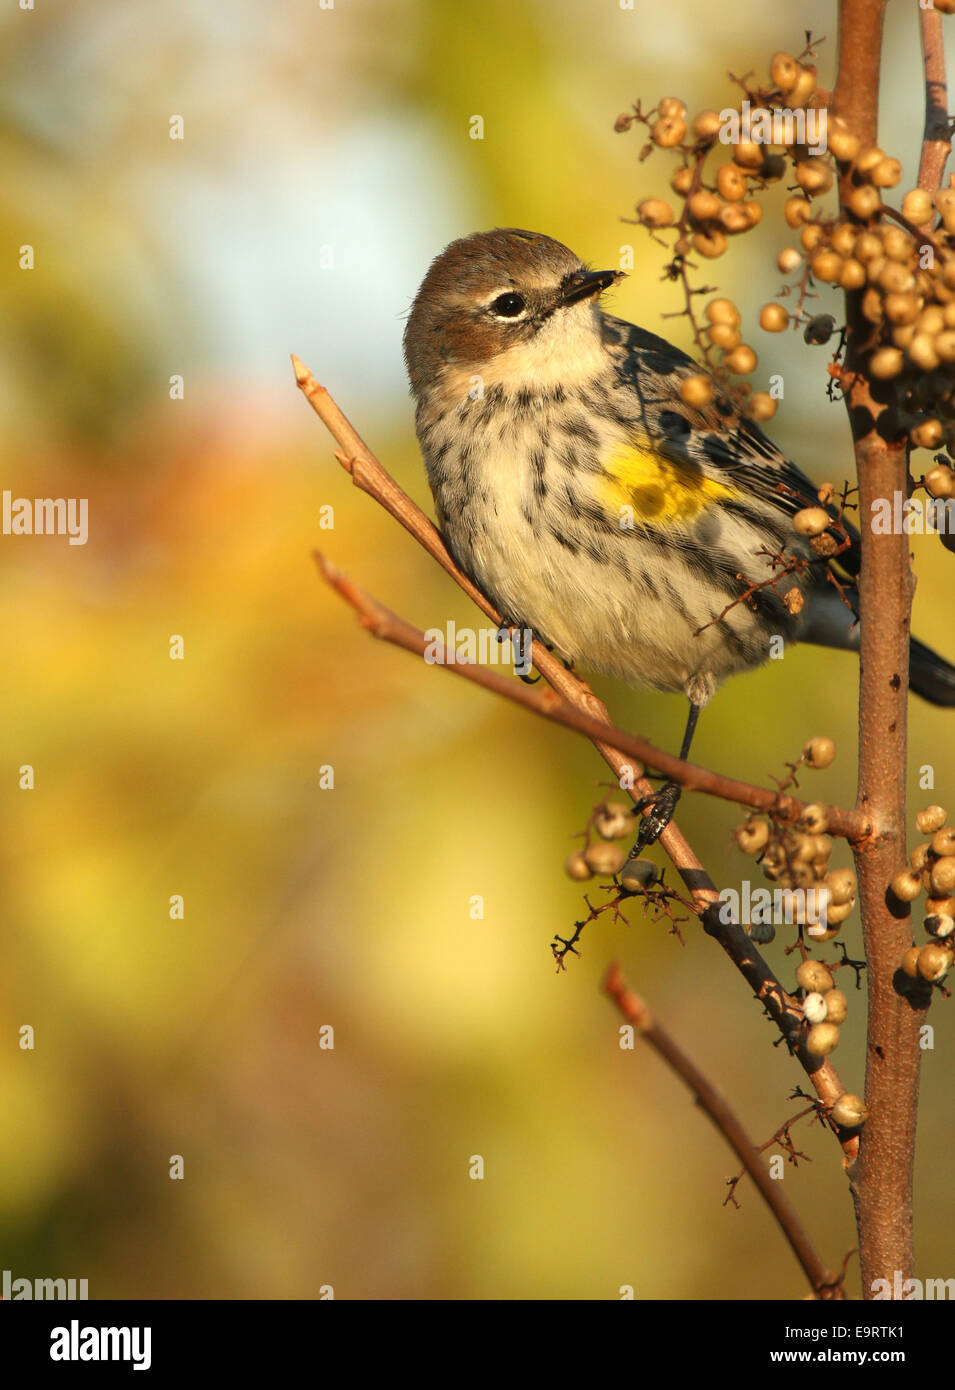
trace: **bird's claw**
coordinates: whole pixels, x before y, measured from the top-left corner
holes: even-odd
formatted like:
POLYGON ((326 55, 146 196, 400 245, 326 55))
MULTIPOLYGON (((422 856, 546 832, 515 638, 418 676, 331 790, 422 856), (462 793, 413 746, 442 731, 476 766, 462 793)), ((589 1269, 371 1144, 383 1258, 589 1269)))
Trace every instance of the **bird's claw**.
POLYGON ((629 857, 639 856, 644 849, 656 842, 671 820, 683 789, 675 783, 668 782, 657 791, 641 799, 635 808, 642 813, 643 817, 636 840, 629 857))

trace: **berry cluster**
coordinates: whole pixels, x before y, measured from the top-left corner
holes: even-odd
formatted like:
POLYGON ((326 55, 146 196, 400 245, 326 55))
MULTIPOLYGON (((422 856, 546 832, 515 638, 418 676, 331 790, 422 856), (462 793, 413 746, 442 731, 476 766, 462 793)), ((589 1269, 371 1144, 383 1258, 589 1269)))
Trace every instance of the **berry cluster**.
POLYGON ((928 895, 923 927, 930 940, 929 944, 920 947, 914 944, 903 956, 901 968, 906 976, 929 985, 939 983, 951 968, 955 958, 955 826, 946 824, 946 812, 941 806, 931 806, 918 813, 916 820, 919 832, 932 838, 917 844, 910 857, 910 867, 892 879, 891 892, 898 901, 904 903, 914 902, 924 890, 928 895))
POLYGON ((617 842, 626 838, 632 839, 636 833, 637 819, 633 806, 628 803, 612 801, 599 804, 591 814, 585 834, 588 841, 584 849, 573 852, 566 861, 565 870, 568 876, 575 881, 587 881, 595 875, 613 877, 623 868, 626 858, 626 850, 617 842), (589 842, 589 834, 593 828, 598 838, 589 842))
MULTIPOLYGON (((804 896, 793 903, 793 919, 801 927, 809 923, 809 934, 814 941, 826 941, 835 936, 855 905, 856 881, 853 870, 828 868, 834 843, 827 832, 825 808, 816 802, 806 807, 800 819, 794 824, 782 822, 770 816, 750 816, 735 832, 736 843, 743 852, 755 857, 767 879, 785 889, 816 889, 812 898, 804 896), (809 918, 822 907, 825 911, 824 919, 818 923, 809 918)), ((835 758, 835 745, 832 739, 821 736, 808 741, 793 772, 802 764, 814 769, 827 768, 835 758)), ((755 941, 773 940, 775 929, 767 923, 752 923, 748 931, 755 941)))
MULTIPOLYGON (((667 276, 682 281, 696 344, 707 368, 721 377, 750 375, 757 366, 757 353, 742 339, 740 311, 729 298, 710 299, 701 325, 693 313, 693 296, 711 293, 708 287, 691 287, 687 271, 690 255, 712 260, 726 253, 730 239, 754 229, 762 219, 759 194, 788 175, 793 179, 783 213, 789 227, 799 231, 800 249, 787 245, 776 261, 783 275, 798 273, 798 281, 781 289, 780 296, 798 295, 793 311, 777 300, 761 307, 759 326, 770 334, 803 325, 807 342, 825 343, 836 328, 832 315, 805 313, 803 306, 817 284, 830 285, 856 295, 865 331, 857 345, 869 378, 893 385, 891 403, 896 430, 916 447, 945 451, 922 481, 933 498, 955 498, 955 248, 955 187, 932 194, 918 187, 905 193, 899 210, 883 202, 884 195, 901 182, 900 161, 876 146, 865 147, 847 125, 827 111, 828 94, 818 90, 811 46, 798 58, 779 52, 770 60, 768 85, 743 87, 742 120, 760 112, 764 123, 728 143, 721 113, 706 109, 691 119, 682 100, 666 96, 647 114, 638 105, 616 119, 617 131, 642 122, 651 136, 641 158, 657 147, 673 151, 682 159, 669 184, 681 202, 676 211, 666 198, 649 197, 637 206, 637 219, 657 238, 668 229, 676 234, 667 276), (825 141, 809 142, 809 115, 825 130, 825 141), (827 210, 821 201, 839 186, 839 209, 827 210), (710 156, 728 155, 712 169, 710 156)), ((732 393, 750 418, 766 420, 776 412, 776 396, 738 382, 732 393)), ((713 380, 703 374, 684 382, 684 399, 700 407, 713 398, 713 380)), ((845 335, 840 333, 836 359, 841 355, 845 335)))
MULTIPOLYGON (((840 1036, 839 1029, 847 1017, 848 1003, 845 993, 835 987, 830 969, 818 960, 805 959, 796 971, 796 982, 803 994, 802 1005, 806 1028, 805 1046, 813 1056, 826 1056, 838 1046, 840 1036)), ((845 1127, 861 1124, 866 1115, 865 1108, 856 1096, 844 1095, 839 1101, 848 1103, 842 1106, 837 1122, 845 1127), (855 1108, 850 1108, 848 1102, 854 1102, 855 1108)))

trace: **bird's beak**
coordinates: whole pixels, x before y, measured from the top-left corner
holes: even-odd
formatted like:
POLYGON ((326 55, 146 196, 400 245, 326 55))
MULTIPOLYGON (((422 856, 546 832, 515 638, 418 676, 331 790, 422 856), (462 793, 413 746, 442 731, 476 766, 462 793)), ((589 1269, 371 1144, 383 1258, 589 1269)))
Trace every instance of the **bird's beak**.
POLYGON ((623 272, 614 270, 604 271, 577 271, 570 274, 564 279, 561 289, 561 304, 566 306, 594 297, 625 276, 623 272))

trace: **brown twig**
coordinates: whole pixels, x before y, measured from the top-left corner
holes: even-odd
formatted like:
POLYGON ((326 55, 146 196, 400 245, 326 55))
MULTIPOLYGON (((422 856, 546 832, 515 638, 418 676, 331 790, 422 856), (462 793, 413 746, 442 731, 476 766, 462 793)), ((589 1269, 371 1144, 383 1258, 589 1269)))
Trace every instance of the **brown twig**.
POLYGON ((841 1281, 817 1253, 797 1214, 777 1182, 773 1180, 760 1160, 759 1153, 728 1103, 656 1020, 643 1000, 628 988, 617 965, 612 964, 603 986, 623 1017, 633 1025, 639 1035, 681 1079, 738 1157, 764 1199, 804 1272, 816 1297, 822 1299, 840 1299, 844 1297, 841 1281))
MULTIPOLYGON (((770 815, 783 822, 796 822, 806 813, 807 803, 787 795, 748 784, 680 759, 657 748, 639 735, 631 734, 569 703, 552 689, 533 690, 497 672, 456 656, 452 650, 435 663, 550 721, 555 722, 593 739, 608 741, 619 752, 648 765, 686 789, 702 792, 770 815)), ((358 612, 361 623, 372 635, 424 658, 432 646, 425 632, 410 624, 352 582, 343 572, 316 551, 314 555, 323 579, 358 612)), ((845 837, 852 843, 867 833, 865 818, 836 807, 824 806, 828 834, 845 837)))
MULTIPOLYGON (((807 1162, 812 1162, 810 1156, 796 1148, 791 1132, 792 1127, 800 1120, 809 1115, 819 1116, 819 1107, 815 1102, 783 1123, 769 1139, 757 1147, 757 1152, 761 1154, 775 1144, 779 1144, 786 1154, 786 1161, 797 1167, 800 1158, 807 1162)), ((724 1207, 731 1202, 738 1210, 740 1205, 736 1200, 735 1191, 747 1170, 743 1169, 727 1181, 728 1192, 723 1202, 724 1207)))
POLYGON ((925 123, 918 177, 918 187, 933 194, 940 188, 951 145, 947 106, 947 87, 943 35, 942 14, 932 7, 919 10, 919 18, 925 88, 925 123))
MULTIPOLYGON (((830 1106, 845 1090, 832 1063, 809 1054, 805 1048, 800 1005, 785 990, 740 924, 721 920, 719 890, 672 819, 658 841, 688 888, 708 934, 714 938, 740 972, 808 1076, 819 1098, 830 1106)), ((402 524, 498 627, 502 616, 452 560, 436 528, 384 470, 327 392, 295 355, 291 356, 298 386, 340 447, 336 457, 356 485, 375 499, 402 524)), ((603 703, 548 650, 535 641, 532 648, 532 662, 560 697, 601 721, 601 733, 593 743, 635 803, 654 791, 637 764, 608 741, 615 730, 603 703)), ((848 1164, 858 1153, 858 1135, 841 1131, 838 1136, 848 1164)))

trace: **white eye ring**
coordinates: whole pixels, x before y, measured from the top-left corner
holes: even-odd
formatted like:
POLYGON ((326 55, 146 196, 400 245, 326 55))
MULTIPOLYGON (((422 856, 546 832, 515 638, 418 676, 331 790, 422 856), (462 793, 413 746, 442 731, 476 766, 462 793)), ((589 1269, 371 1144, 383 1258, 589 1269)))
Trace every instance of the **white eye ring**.
POLYGON ((513 291, 504 291, 497 295, 489 304, 489 310, 495 317, 511 321, 521 318, 525 314, 527 306, 523 296, 513 291))

